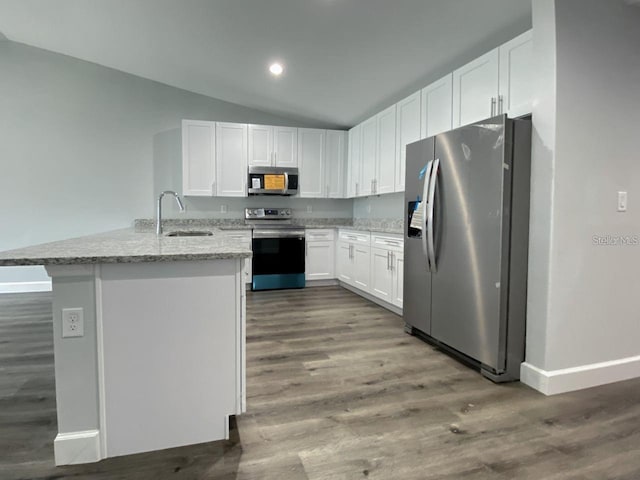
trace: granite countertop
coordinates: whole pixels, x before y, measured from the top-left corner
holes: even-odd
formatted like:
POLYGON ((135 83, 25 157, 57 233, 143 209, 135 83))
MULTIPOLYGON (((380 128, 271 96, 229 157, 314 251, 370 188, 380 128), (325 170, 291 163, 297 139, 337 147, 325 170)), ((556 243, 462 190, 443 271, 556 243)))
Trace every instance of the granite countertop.
MULTIPOLYGON (((306 229, 322 229, 345 228, 355 230, 382 233, 404 234, 403 220, 390 218, 361 219, 339 218, 294 218, 290 224, 295 227, 302 227, 306 229)), ((176 219, 167 219, 162 222, 166 230, 195 228, 193 229, 228 230, 250 230, 254 226, 245 224, 243 219, 176 219)), ((134 224, 136 231, 152 231, 155 227, 155 219, 137 219, 134 224)))
POLYGON ((102 263, 129 263, 244 258, 252 257, 251 249, 240 246, 233 240, 217 229, 208 229, 213 232, 213 236, 177 237, 158 236, 152 231, 140 232, 133 229, 122 229, 94 235, 80 237, 12 250, 0 252, 0 266, 93 264, 102 263))

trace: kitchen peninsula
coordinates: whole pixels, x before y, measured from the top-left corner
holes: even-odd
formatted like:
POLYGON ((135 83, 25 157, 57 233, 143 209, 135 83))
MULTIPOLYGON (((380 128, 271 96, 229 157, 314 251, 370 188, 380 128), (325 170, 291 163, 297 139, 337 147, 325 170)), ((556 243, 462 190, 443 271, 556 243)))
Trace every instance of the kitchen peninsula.
POLYGON ((178 237, 158 236, 154 233, 121 230, 34 246, 0 253, 0 266, 45 265, 53 286, 53 324, 58 435, 53 443, 57 465, 94 462, 105 458, 228 438, 228 416, 243 413, 245 406, 245 286, 242 272, 245 260, 251 257, 251 250, 237 244, 222 231, 214 229, 211 236, 178 237))

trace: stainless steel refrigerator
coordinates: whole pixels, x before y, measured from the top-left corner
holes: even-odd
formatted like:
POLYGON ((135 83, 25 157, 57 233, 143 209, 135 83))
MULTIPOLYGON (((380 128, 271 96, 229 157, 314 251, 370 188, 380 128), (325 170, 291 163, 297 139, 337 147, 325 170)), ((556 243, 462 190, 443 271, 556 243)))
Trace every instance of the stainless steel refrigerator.
POLYGON ((519 379, 520 363, 524 361, 531 141, 531 121, 513 120, 501 115, 407 145, 405 191, 404 295, 403 316, 407 331, 439 346, 479 369, 486 376, 496 382, 519 379))

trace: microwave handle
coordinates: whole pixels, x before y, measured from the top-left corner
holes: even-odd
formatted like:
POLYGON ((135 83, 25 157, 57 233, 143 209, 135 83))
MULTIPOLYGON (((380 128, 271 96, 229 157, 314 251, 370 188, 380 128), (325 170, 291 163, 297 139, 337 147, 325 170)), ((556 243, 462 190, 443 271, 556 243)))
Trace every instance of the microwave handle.
POLYGON ((287 172, 284 173, 285 178, 285 182, 283 194, 284 193, 286 194, 289 188, 289 176, 287 172))

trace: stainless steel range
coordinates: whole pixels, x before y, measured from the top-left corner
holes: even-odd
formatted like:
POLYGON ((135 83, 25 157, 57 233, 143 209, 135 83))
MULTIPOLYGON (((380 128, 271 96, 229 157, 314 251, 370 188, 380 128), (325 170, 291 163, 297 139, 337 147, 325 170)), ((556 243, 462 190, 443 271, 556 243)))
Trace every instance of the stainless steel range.
POLYGON ((245 222, 253 227, 252 242, 253 255, 252 266, 252 290, 262 290, 296 288, 305 288, 305 232, 303 228, 292 225, 292 214, 290 208, 245 208, 245 222))

